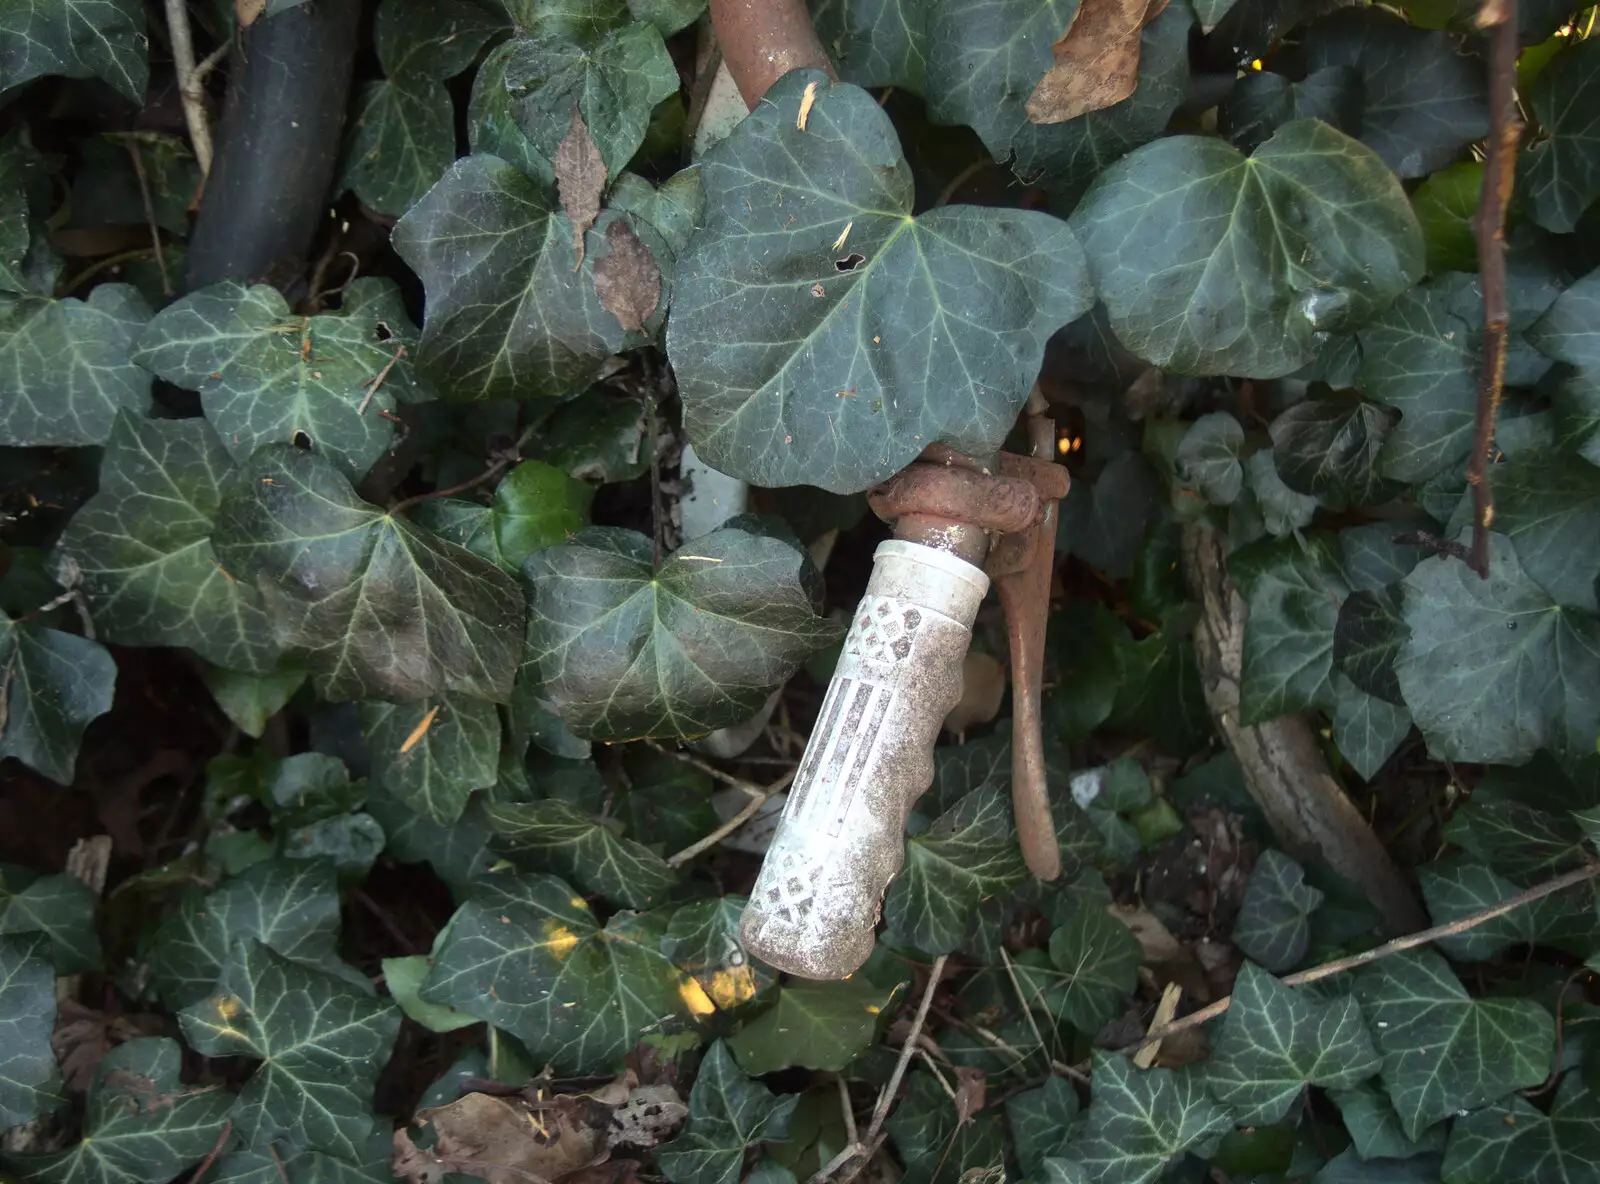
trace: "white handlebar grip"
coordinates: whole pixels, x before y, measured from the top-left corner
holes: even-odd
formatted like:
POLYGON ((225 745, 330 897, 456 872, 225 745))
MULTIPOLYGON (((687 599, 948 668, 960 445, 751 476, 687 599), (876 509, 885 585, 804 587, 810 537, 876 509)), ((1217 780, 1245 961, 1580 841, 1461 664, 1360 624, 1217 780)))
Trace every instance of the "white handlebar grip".
POLYGON ((971 625, 991 581, 981 569, 945 551, 908 541, 890 540, 876 548, 872 578, 856 613, 777 830, 741 920, 741 939, 747 951, 783 971, 813 979, 839 979, 855 971, 871 954, 883 894, 904 861, 904 829, 912 804, 932 783, 934 746, 942 721, 961 696, 963 661, 971 640, 971 625))

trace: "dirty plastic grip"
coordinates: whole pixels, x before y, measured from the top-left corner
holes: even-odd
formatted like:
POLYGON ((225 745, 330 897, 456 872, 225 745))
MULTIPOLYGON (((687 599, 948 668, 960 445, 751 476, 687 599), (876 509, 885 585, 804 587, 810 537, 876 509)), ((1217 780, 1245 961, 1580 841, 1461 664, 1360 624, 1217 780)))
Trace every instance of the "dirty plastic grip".
POLYGON ((934 746, 942 721, 961 696, 963 662, 970 643, 972 622, 991 581, 981 569, 945 551, 902 539, 879 545, 869 586, 856 612, 779 825, 741 919, 741 940, 747 952, 783 971, 813 979, 837 979, 853 973, 870 955, 884 891, 903 863, 905 821, 914 802, 932 783, 934 746))

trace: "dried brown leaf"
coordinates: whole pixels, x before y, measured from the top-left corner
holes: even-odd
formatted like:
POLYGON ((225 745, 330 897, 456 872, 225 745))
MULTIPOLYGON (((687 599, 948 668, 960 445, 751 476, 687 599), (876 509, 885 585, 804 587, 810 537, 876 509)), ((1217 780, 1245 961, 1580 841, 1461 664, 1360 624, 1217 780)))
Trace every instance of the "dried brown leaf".
POLYGON ((575 102, 567 133, 557 148, 553 161, 560 199, 571 225, 575 255, 574 272, 581 266, 585 255, 584 236, 597 218, 607 177, 604 161, 575 102))
POLYGON ((236 20, 241 29, 249 27, 259 17, 266 7, 266 0, 234 0, 234 4, 236 20))
POLYGON ((614 315, 626 331, 642 331, 648 318, 655 312, 661 293, 661 273, 652 253, 623 219, 619 218, 607 225, 606 232, 609 254, 595 262, 593 280, 596 293, 603 307, 614 315))
POLYGON ((955 1092, 954 1103, 959 1122, 964 1124, 986 1106, 986 1073, 982 1070, 965 1066, 956 1066, 955 1071, 958 1083, 955 1092))
POLYGON ((69 999, 60 1003, 56 1026, 50 1040, 65 1083, 70 1090, 81 1092, 87 1089, 100 1062, 111 1048, 133 1038, 161 1033, 163 1026, 159 1017, 148 1015, 121 1016, 108 1014, 69 999))
POLYGON ((1142 28, 1164 8, 1167 0, 1082 0, 1065 32, 1052 46, 1054 63, 1039 82, 1026 105, 1029 121, 1036 124, 1060 123, 1115 104, 1131 96, 1137 84, 1142 28))
POLYGON ((471 1092, 451 1104, 418 1112, 418 1120, 433 1124, 439 1137, 431 1156, 423 1151, 403 1165, 397 1152, 395 1171, 410 1170, 409 1179, 421 1181, 428 1177, 416 1174, 426 1166, 443 1162, 451 1171, 471 1176, 491 1184, 525 1184, 530 1175, 552 1180, 605 1159, 603 1130, 589 1123, 587 1107, 578 1099, 559 1097, 531 1106, 521 1100, 471 1092))
POLYGON ((960 734, 973 727, 992 721, 998 713, 1005 694, 1007 679, 1005 666, 993 656, 974 650, 968 652, 963 663, 961 697, 946 716, 943 725, 944 729, 954 734, 960 734))

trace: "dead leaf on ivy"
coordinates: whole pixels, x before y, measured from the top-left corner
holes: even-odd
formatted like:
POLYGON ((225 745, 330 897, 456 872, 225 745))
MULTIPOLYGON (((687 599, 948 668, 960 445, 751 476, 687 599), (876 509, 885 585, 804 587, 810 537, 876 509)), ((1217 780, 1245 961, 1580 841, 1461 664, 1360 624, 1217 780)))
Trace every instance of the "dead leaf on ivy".
POLYGON ((265 9, 267 0, 234 0, 235 15, 238 26, 242 29, 249 28, 265 9))
POLYGON ((557 148, 552 162, 557 181, 560 200, 570 222, 575 254, 574 272, 581 267, 585 255, 584 236, 597 218, 607 177, 604 160, 575 102, 567 133, 557 148))
POLYGON ((88 1089, 99 1063, 111 1048, 133 1038, 162 1033, 163 1025, 159 1017, 147 1015, 119 1016, 96 1010, 69 999, 60 1004, 51 1042, 64 1082, 69 1090, 80 1092, 88 1089))
POLYGON ((610 253, 595 262, 593 281, 601 305, 615 317, 625 331, 643 331, 646 321, 655 311, 660 299, 661 273, 652 253, 627 223, 620 218, 610 222, 605 231, 610 253))
POLYGON ((1029 120, 1036 124, 1057 124, 1111 106, 1130 97, 1137 86, 1141 44, 1140 31, 1164 9, 1168 0, 1082 0, 1063 35, 1052 45, 1054 63, 1039 82, 1025 106, 1029 120))

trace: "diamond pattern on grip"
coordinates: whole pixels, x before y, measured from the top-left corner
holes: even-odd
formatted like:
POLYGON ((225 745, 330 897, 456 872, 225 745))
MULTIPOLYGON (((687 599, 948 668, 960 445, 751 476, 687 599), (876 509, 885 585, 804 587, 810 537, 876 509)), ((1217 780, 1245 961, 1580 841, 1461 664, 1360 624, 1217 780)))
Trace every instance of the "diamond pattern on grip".
POLYGON ((910 654, 916 632, 923 620, 923 614, 915 605, 890 597, 868 596, 861 604, 846 645, 846 652, 859 656, 862 660, 892 664, 903 660, 910 654))
POLYGON ((814 863, 809 866, 793 851, 782 851, 775 862, 770 857, 762 870, 762 879, 768 883, 761 894, 770 913, 789 926, 801 927, 808 917, 816 895, 815 880, 821 869, 814 863))

